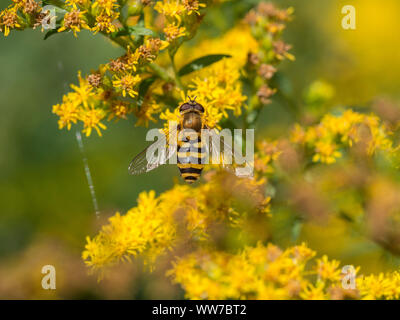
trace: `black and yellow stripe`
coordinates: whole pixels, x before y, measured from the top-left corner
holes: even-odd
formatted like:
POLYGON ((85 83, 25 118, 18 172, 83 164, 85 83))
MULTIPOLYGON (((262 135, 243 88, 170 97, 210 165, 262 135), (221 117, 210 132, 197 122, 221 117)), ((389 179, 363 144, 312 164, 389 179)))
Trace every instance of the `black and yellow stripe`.
POLYGON ((192 183, 196 181, 200 176, 203 169, 207 154, 205 146, 201 143, 200 132, 195 134, 193 133, 189 135, 182 141, 178 142, 178 154, 177 152, 178 160, 178 166, 181 175, 184 180, 188 183, 192 183))

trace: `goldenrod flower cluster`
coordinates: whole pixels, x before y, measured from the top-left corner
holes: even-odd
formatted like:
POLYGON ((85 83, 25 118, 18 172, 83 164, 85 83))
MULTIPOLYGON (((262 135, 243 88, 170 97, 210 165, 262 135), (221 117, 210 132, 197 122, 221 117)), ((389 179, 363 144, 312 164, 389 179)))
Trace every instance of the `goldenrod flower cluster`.
POLYGON ((6 37, 10 34, 10 30, 15 29, 19 30, 24 29, 29 27, 34 28, 41 24, 42 20, 45 16, 42 12, 42 8, 40 3, 33 0, 15 0, 14 3, 7 8, 0 12, 0 32, 4 33, 6 37))
MULTIPOLYGON (((170 189, 158 195, 153 191, 140 193, 137 205, 124 214, 116 213, 96 235, 88 238, 82 257, 88 267, 102 275, 110 266, 140 256, 153 268, 160 256, 169 257, 173 265, 168 275, 184 288, 187 299, 400 299, 400 275, 397 271, 368 276, 360 275, 358 266, 354 289, 346 289, 340 262, 309 248, 301 238, 308 239, 307 229, 320 228, 319 237, 330 233, 316 222, 345 226, 340 236, 349 237, 356 233, 391 252, 398 253, 400 236, 395 227, 399 220, 397 194, 400 187, 389 179, 393 165, 382 160, 379 164, 390 173, 381 178, 374 170, 374 156, 382 151, 394 159, 398 154, 396 130, 398 125, 393 122, 390 128, 376 114, 357 112, 346 107, 329 113, 327 108, 336 91, 330 84, 317 79, 304 94, 304 110, 294 110, 296 121, 307 125, 296 124, 290 134, 275 140, 259 139, 255 149, 254 179, 240 179, 230 173, 207 166, 203 173, 204 181, 194 187, 177 183, 170 189), (356 171, 357 157, 367 161, 356 171), (290 236, 292 241, 280 241, 290 236)), ((180 115, 177 107, 191 96, 205 107, 203 123, 211 128, 238 127, 235 121, 240 120, 242 129, 254 127, 262 109, 270 103, 280 88, 277 74, 281 61, 294 61, 290 45, 283 41, 283 33, 294 12, 293 8, 279 9, 270 2, 261 2, 230 29, 216 38, 202 37, 198 40, 194 38, 207 12, 221 1, 199 0, 78 0, 50 1, 64 16, 47 36, 69 31, 76 36, 84 29, 101 34, 124 49, 124 55, 103 64, 86 76, 78 74, 78 81, 52 110, 58 117, 58 128, 70 130, 74 124, 80 124, 86 137, 95 132, 101 136, 107 121, 134 118, 136 125, 148 126, 150 122, 180 120, 180 115)), ((32 0, 14 0, 14 4, 0 12, 0 31, 7 37, 12 29, 19 30, 40 25, 45 16, 40 4, 32 0)))
POLYGON ((269 198, 264 197, 260 183, 256 181, 239 179, 233 176, 222 173, 209 172, 210 181, 196 188, 192 188, 186 185, 178 185, 156 197, 154 191, 140 193, 138 200, 138 205, 122 216, 118 213, 110 219, 109 224, 103 227, 99 234, 92 239, 88 238, 83 257, 87 265, 95 269, 102 269, 115 263, 141 254, 152 264, 158 256, 175 247, 182 241, 190 241, 197 246, 206 246, 212 243, 212 230, 215 225, 224 222, 239 230, 245 227, 246 219, 256 216, 266 220, 269 209, 269 198), (243 208, 239 202, 244 199, 249 203, 243 208))
POLYGON ((233 254, 217 251, 201 250, 187 255, 177 261, 169 272, 170 276, 185 289, 187 299, 260 299, 264 300, 277 299, 303 299, 307 300, 346 299, 398 299, 400 294, 400 276, 398 272, 368 276, 358 275, 360 268, 354 268, 354 287, 351 287, 351 280, 348 272, 342 272, 339 261, 330 259, 325 255, 320 258, 315 258, 316 252, 307 247, 304 243, 284 250, 270 243, 265 246, 260 243, 253 247, 246 247, 237 254, 233 254))
POLYGON ((205 39, 195 47, 183 46, 184 42, 193 37, 204 15, 204 11, 212 2, 186 0, 174 1, 164 0, 151 3, 136 1, 134 6, 129 2, 117 2, 113 0, 68 0, 61 8, 65 13, 60 25, 55 29, 59 32, 70 31, 76 36, 83 29, 101 33, 126 49, 126 54, 105 64, 86 76, 78 75, 79 85, 71 85, 74 91, 66 94, 61 103, 53 106, 53 113, 59 116, 59 129, 66 128, 70 130, 72 124, 82 123, 84 133, 88 136, 95 130, 100 136, 106 128, 104 121, 115 119, 126 119, 131 115, 136 116, 136 125, 148 126, 150 121, 165 120, 176 120, 179 115, 176 107, 186 100, 187 96, 197 97, 197 101, 205 107, 204 123, 210 128, 219 127, 222 120, 229 118, 229 110, 237 117, 242 116, 247 117, 249 112, 259 113, 261 105, 269 103, 269 99, 276 90, 268 87, 267 83, 273 76, 280 60, 293 57, 285 51, 275 49, 284 42, 280 40, 285 21, 289 21, 292 10, 280 10, 260 4, 256 10, 251 13, 255 15, 254 21, 248 18, 219 39, 205 39), (180 76, 177 69, 188 63, 187 57, 194 59, 213 54, 223 54, 228 56, 198 71, 195 66, 189 75, 180 76), (248 84, 250 81, 258 93, 256 100, 248 98, 243 91, 243 83, 248 84), (126 6, 130 17, 122 17, 121 12, 126 6), (273 25, 279 25, 279 30, 274 29, 273 25))
POLYGON ((392 142, 389 138, 390 133, 382 123, 378 117, 372 114, 368 115, 355 112, 351 110, 346 110, 341 115, 337 116, 331 114, 325 115, 319 124, 304 129, 298 124, 294 127, 291 138, 294 143, 305 146, 313 152, 312 161, 330 164, 342 157, 343 151, 340 150, 352 146, 356 143, 364 143, 366 147, 366 152, 370 155, 374 154, 377 149, 388 151, 393 151, 392 142))

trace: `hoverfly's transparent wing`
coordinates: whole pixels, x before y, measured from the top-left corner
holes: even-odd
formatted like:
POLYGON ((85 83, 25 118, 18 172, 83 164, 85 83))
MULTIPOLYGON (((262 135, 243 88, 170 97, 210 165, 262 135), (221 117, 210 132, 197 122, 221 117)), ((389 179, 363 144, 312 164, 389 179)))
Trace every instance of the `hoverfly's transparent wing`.
POLYGON ((253 166, 247 161, 235 150, 234 152, 232 145, 226 142, 215 129, 209 129, 207 126, 205 131, 204 129, 205 136, 208 140, 209 143, 206 145, 208 156, 208 160, 211 164, 214 156, 215 156, 219 159, 219 163, 224 169, 233 173, 239 177, 253 177, 253 166), (241 164, 235 164, 238 166, 235 166, 234 161, 236 159, 243 159, 245 163, 241 164))
MULTIPOLYGON (((167 147, 165 134, 162 138, 160 138, 155 142, 150 145, 136 156, 131 162, 128 168, 129 174, 136 175, 148 172, 160 166, 161 165, 166 164, 168 159, 175 153, 177 147, 171 146, 167 147)), ((176 133, 176 129, 168 133, 174 136, 176 133)))

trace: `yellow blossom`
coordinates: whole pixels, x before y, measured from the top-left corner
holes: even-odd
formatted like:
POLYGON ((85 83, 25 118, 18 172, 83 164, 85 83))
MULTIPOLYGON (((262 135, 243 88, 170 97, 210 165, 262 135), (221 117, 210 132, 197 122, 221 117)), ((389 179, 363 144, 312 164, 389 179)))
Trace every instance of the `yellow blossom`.
POLYGON ((100 15, 96 16, 96 20, 95 25, 91 30, 95 32, 94 33, 100 32, 104 32, 109 33, 117 31, 117 28, 113 23, 114 20, 118 19, 119 15, 119 13, 113 13, 112 15, 108 15, 106 12, 102 12, 100 15))
POLYGON ((145 100, 140 107, 135 110, 135 114, 137 118, 137 121, 136 126, 138 126, 143 125, 147 127, 149 123, 149 121, 156 122, 154 115, 160 113, 162 106, 155 101, 155 100, 151 98, 145 100))
POLYGON ((95 108, 94 107, 90 107, 90 108, 82 110, 79 118, 83 122, 84 126, 83 132, 87 135, 85 136, 90 136, 92 129, 95 129, 99 136, 102 136, 100 129, 106 129, 106 126, 100 122, 105 116, 105 114, 104 110, 95 108))
POLYGON ((135 75, 134 77, 131 73, 126 73, 120 76, 116 75, 113 84, 114 87, 122 91, 122 94, 125 98, 126 94, 127 94, 133 98, 139 93, 134 89, 137 85, 141 80, 141 79, 140 75, 135 75))
POLYGON ((341 157, 341 153, 335 149, 337 149, 337 146, 333 143, 322 141, 318 141, 315 145, 315 154, 312 158, 313 162, 320 162, 328 164, 330 164, 334 163, 337 159, 341 157))
POLYGON ((89 0, 65 0, 66 6, 73 7, 74 9, 78 9, 79 7, 84 8, 88 8, 91 1, 89 0))
POLYGON ((121 119, 121 118, 125 119, 127 118, 127 114, 131 112, 130 108, 128 103, 121 101, 116 101, 118 102, 114 102, 111 109, 111 112, 108 119, 110 120, 114 118, 115 116, 117 119, 121 119))
POLYGON ((157 2, 154 7, 154 10, 158 11, 160 13, 165 16, 173 18, 176 18, 178 22, 181 22, 181 16, 185 10, 185 8, 183 4, 178 0, 164 0, 162 1, 157 1, 157 2))
POLYGON ((186 29, 185 27, 181 27, 179 26, 174 23, 166 26, 163 30, 164 33, 168 42, 171 42, 177 39, 186 35, 186 29))
POLYGON ((316 271, 320 279, 324 280, 337 281, 341 279, 341 270, 338 269, 340 262, 336 260, 329 261, 327 256, 325 254, 321 259, 317 259, 317 262, 316 271))
POLYGON ((300 295, 301 298, 305 300, 326 300, 327 298, 326 294, 324 291, 324 286, 325 285, 321 284, 315 286, 311 284, 309 284, 304 291, 300 295))
POLYGON ((97 0, 93 2, 92 7, 93 9, 98 8, 105 11, 108 16, 113 16, 113 10, 119 7, 117 0, 97 0))
POLYGON ((71 123, 76 123, 79 118, 79 114, 81 109, 80 106, 79 101, 76 96, 76 93, 70 93, 63 97, 63 104, 58 104, 53 106, 53 113, 60 117, 58 121, 59 129, 66 127, 69 131, 71 127, 71 123))
POLYGON ((73 84, 70 85, 72 89, 76 92, 75 98, 77 102, 87 108, 88 106, 88 99, 94 95, 92 86, 91 86, 87 80, 81 77, 81 72, 78 72, 79 86, 77 86, 73 84))
POLYGON ((186 10, 188 15, 192 15, 190 14, 195 13, 198 15, 200 15, 199 9, 202 8, 206 7, 207 6, 203 3, 200 3, 199 0, 182 0, 182 3, 186 10))
POLYGON ((368 115, 355 112, 351 110, 347 110, 338 116, 328 114, 324 116, 319 124, 309 127, 305 129, 297 124, 292 131, 291 138, 292 142, 314 149, 314 154, 312 158, 313 162, 320 162, 330 164, 334 162, 343 155, 338 149, 342 147, 351 147, 356 143, 362 141, 367 147, 366 151, 369 155, 373 155, 377 149, 392 152, 395 150, 392 145, 392 141, 389 138, 389 132, 376 116, 372 114, 368 115))
POLYGON ((17 7, 12 7, 10 8, 0 12, 0 29, 1 31, 4 27, 4 35, 6 38, 9 34, 11 29, 20 28, 21 26, 19 22, 18 23, 17 7))
POLYGON ((61 32, 67 30, 72 30, 74 34, 75 37, 77 37, 77 32, 80 32, 82 28, 90 30, 90 28, 87 23, 85 16, 86 11, 81 11, 78 9, 74 9, 66 13, 62 22, 61 26, 58 30, 58 32, 61 32))

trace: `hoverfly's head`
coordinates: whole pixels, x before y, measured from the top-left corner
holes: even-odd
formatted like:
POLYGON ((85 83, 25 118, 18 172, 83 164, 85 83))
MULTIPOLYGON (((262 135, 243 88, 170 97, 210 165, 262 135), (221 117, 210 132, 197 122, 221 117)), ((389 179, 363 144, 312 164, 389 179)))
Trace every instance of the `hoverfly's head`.
POLYGON ((189 102, 187 102, 181 105, 179 109, 179 111, 182 115, 183 114, 191 112, 194 112, 199 114, 203 114, 204 112, 205 111, 203 106, 195 101, 196 97, 193 98, 193 99, 189 97, 189 102))

